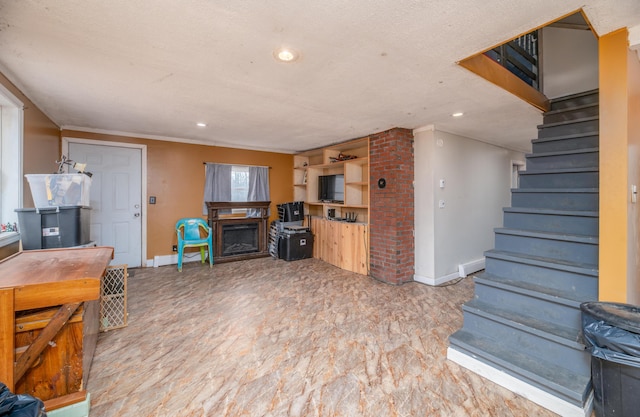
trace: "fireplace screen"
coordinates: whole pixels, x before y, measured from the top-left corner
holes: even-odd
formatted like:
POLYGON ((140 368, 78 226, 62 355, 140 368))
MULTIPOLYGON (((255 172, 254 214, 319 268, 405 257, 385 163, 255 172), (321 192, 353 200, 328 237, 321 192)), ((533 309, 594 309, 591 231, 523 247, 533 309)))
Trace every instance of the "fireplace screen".
POLYGON ((244 224, 228 224, 222 225, 222 255, 226 256, 249 253, 257 252, 259 251, 258 240, 258 223, 248 223, 244 224))

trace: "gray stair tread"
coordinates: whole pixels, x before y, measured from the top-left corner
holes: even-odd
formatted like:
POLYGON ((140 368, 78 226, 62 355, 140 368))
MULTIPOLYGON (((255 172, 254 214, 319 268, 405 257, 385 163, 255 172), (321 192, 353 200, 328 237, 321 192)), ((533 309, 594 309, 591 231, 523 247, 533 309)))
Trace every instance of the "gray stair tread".
POLYGON ((503 234, 517 236, 538 238, 545 239, 559 240, 572 242, 591 244, 598 244, 598 236, 580 235, 562 233, 544 232, 520 229, 506 228, 495 228, 494 231, 497 234, 503 234))
POLYGON ((521 376, 535 385, 558 392, 581 403, 586 395, 586 387, 590 386, 590 377, 578 374, 549 363, 543 360, 522 354, 517 347, 511 346, 503 341, 498 341, 463 330, 459 330, 449 338, 451 345, 458 347, 473 355, 482 358, 484 362, 489 362, 498 366, 508 373, 515 376, 521 376))
POLYGON ((553 136, 542 138, 537 138, 532 140, 532 143, 539 143, 546 142, 563 140, 568 139, 578 139, 583 137, 596 136, 600 135, 598 130, 594 131, 579 133, 567 134, 563 135, 553 136))
POLYGON ((568 150, 557 151, 547 152, 540 152, 528 154, 525 157, 529 159, 533 158, 554 156, 571 155, 580 154, 600 152, 598 147, 593 147, 591 148, 583 148, 568 150))
POLYGON ((492 249, 484 253, 486 258, 487 257, 506 260, 510 261, 542 266, 547 268, 556 269, 573 272, 598 277, 598 270, 597 265, 564 261, 556 259, 511 252, 492 249))
POLYGON ((599 172, 599 167, 577 167, 573 168, 560 168, 538 169, 528 169, 524 171, 521 171, 517 174, 522 175, 530 175, 553 174, 575 173, 594 172, 599 172))
POLYGON ((550 215, 571 216, 594 217, 599 217, 599 212, 595 211, 587 211, 565 210, 544 209, 521 207, 505 207, 502 212, 519 213, 533 214, 550 215))
POLYGON ((546 116, 564 113, 583 109, 592 107, 596 107, 599 106, 599 102, 596 102, 592 103, 588 103, 570 107, 558 109, 551 110, 544 113, 543 115, 546 116))
POLYGON ((521 314, 515 311, 502 308, 476 300, 472 300, 463 305, 463 310, 501 323, 513 328, 530 333, 561 344, 577 350, 584 350, 584 345, 578 342, 580 329, 575 329, 542 320, 529 316, 521 314))
POLYGON ((559 126, 575 124, 583 122, 587 122, 600 119, 599 118, 599 116, 590 116, 592 117, 587 117, 569 120, 567 121, 563 121, 544 124, 537 125, 538 129, 542 129, 559 126))
MULTIPOLYGON (((579 305, 585 301, 597 301, 598 259, 586 259, 586 263, 513 252, 494 248, 484 253, 488 269, 475 275, 476 297, 463 305, 466 326, 449 337, 451 348, 525 382, 582 407, 585 403, 591 387, 589 371, 581 365, 588 355, 580 341, 580 330, 573 317, 562 324, 555 323, 552 314, 579 313, 579 305), (552 310, 549 314, 537 314, 538 306, 552 310), (554 357, 551 364, 551 352, 569 356, 554 357), (544 347, 551 346, 547 351, 532 346, 544 347), (519 270, 525 275, 517 276, 519 270)), ((598 172, 599 115, 595 114, 599 104, 598 89, 583 92, 550 100, 551 109, 544 113, 544 122, 538 126, 539 137, 532 140, 536 152, 526 155, 532 169, 521 172, 525 181, 535 188, 512 188, 513 202, 526 206, 545 205, 557 208, 514 207, 503 208, 504 213, 523 215, 504 217, 513 226, 534 229, 549 228, 550 232, 502 227, 494 230, 501 246, 513 245, 522 249, 539 244, 548 252, 556 248, 561 251, 565 241, 573 248, 593 252, 594 246, 588 248, 574 243, 598 245, 599 240, 595 231, 582 235, 558 233, 558 229, 581 233, 579 225, 592 229, 599 216, 597 205, 598 188, 575 188, 572 183, 590 187, 598 172), (555 216, 579 216, 583 219, 531 217, 527 214, 555 216), (522 240, 514 237, 559 240, 563 243, 522 240), (551 225, 570 220, 571 227, 544 226, 549 219, 551 225), (548 187, 554 185, 572 188, 536 188, 536 184, 548 187)))
POLYGON ((539 188, 523 189, 517 188, 515 189, 511 189, 511 193, 553 193, 557 194, 582 193, 598 193, 600 189, 596 188, 539 188))
POLYGON ((559 97, 553 98, 549 100, 551 106, 552 105, 561 102, 565 101, 574 100, 581 97, 585 97, 587 96, 594 95, 594 96, 599 94, 599 89, 597 88, 595 89, 589 90, 568 95, 559 97))
POLYGON ((597 294, 590 298, 585 296, 580 296, 574 292, 563 291, 538 285, 528 282, 522 281, 518 281, 494 275, 488 272, 484 272, 474 275, 474 278, 480 282, 485 284, 523 294, 537 293, 535 297, 579 308, 580 303, 587 301, 597 301, 597 294))

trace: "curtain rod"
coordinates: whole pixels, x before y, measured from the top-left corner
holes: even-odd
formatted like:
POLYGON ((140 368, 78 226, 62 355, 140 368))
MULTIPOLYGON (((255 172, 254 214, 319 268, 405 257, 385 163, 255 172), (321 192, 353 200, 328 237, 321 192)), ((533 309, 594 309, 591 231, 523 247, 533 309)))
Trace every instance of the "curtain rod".
POLYGON ((209 164, 229 165, 234 166, 245 166, 262 167, 270 169, 272 169, 272 167, 270 166, 265 166, 246 164, 233 164, 227 163, 209 162, 205 162, 207 161, 203 162, 204 165, 209 164))

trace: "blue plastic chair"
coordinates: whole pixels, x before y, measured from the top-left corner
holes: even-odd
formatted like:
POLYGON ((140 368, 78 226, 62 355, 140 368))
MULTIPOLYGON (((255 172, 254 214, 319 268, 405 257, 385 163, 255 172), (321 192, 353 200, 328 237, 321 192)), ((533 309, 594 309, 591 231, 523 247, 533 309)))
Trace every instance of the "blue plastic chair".
POLYGON ((182 267, 184 248, 189 247, 200 247, 200 251, 202 263, 205 264, 205 246, 208 246, 208 254, 210 267, 212 267, 214 262, 213 256, 212 229, 208 225, 206 221, 200 218, 182 218, 176 223, 178 262, 178 271, 182 271, 182 267), (202 235, 201 231, 206 231, 206 236, 202 235))

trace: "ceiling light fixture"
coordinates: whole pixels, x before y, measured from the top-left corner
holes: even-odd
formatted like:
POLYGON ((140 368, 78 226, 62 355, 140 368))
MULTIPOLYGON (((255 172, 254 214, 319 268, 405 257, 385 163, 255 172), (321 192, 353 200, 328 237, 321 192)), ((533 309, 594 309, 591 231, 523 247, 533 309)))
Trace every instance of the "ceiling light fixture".
POLYGON ((462 112, 455 112, 457 113, 453 113, 452 116, 455 117, 460 117, 464 115, 464 113, 462 112))
POLYGON ((195 124, 199 127, 206 127, 207 125, 207 124, 203 122, 199 122, 195 124))
POLYGON ((288 48, 283 47, 274 51, 274 56, 277 60, 281 62, 288 63, 292 62, 298 59, 299 55, 295 50, 288 48))

